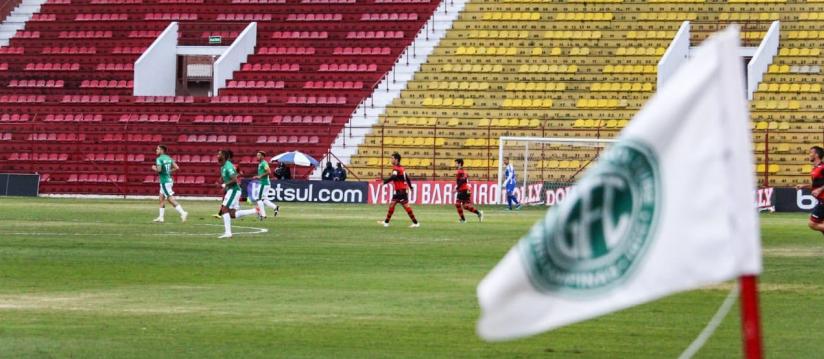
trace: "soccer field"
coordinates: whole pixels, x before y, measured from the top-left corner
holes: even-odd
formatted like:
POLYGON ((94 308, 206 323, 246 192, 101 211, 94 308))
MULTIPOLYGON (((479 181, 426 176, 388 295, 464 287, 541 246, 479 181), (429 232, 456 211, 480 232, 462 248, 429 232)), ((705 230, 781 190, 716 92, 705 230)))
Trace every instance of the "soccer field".
MULTIPOLYGON (((531 338, 505 343, 486 343, 475 337, 474 328, 478 315, 475 285, 544 212, 541 208, 508 213, 499 207, 486 207, 487 221, 479 224, 470 213, 468 224, 458 225, 454 207, 413 207, 423 227, 410 230, 405 212, 397 210, 390 229, 377 224, 387 210, 384 206, 352 205, 283 204, 280 218, 263 222, 248 217, 235 223, 235 238, 229 241, 215 239, 222 231, 221 222, 213 218, 218 202, 183 202, 191 217, 182 225, 173 210, 167 211, 166 224, 151 224, 157 213, 155 201, 0 198, 0 357, 232 357, 339 358, 674 358, 687 347, 708 321, 729 291, 730 284, 685 293, 531 338)), ((765 271, 761 281, 762 314, 768 358, 816 358, 824 354, 824 278, 821 271, 824 254, 824 237, 807 230, 805 214, 762 214, 765 271)), ((697 357, 706 358, 741 357, 737 306, 697 357)))

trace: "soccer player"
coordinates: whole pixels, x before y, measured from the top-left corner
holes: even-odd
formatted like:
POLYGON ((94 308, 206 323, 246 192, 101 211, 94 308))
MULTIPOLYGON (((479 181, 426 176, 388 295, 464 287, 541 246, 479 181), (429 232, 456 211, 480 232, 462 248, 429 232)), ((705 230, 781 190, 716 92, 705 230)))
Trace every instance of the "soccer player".
POLYGON ((809 220, 808 225, 810 229, 824 233, 824 163, 821 162, 824 155, 824 148, 817 146, 812 146, 809 151, 809 159, 813 164, 813 168, 811 172, 811 184, 804 184, 796 185, 796 189, 810 189, 812 194, 819 202, 812 211, 809 220))
POLYGON ((380 221, 377 223, 382 223, 384 227, 388 227, 396 205, 400 203, 406 211, 412 222, 411 228, 416 228, 420 226, 411 208, 408 203, 408 190, 412 190, 412 184, 410 178, 406 175, 405 170, 400 164, 401 162, 401 155, 396 152, 391 155, 391 162, 393 166, 393 170, 390 177, 384 180, 383 183, 386 184, 392 181, 395 191, 387 215, 384 221, 380 221))
POLYGON ((231 218, 239 218, 257 213, 257 209, 239 210, 239 199, 241 195, 237 171, 231 161, 233 154, 231 150, 219 150, 217 157, 218 161, 221 166, 220 170, 222 181, 221 186, 225 192, 219 214, 223 219, 225 230, 224 234, 218 237, 220 239, 228 239, 232 237, 231 222, 231 218))
POLYGON ((173 182, 172 173, 180 169, 179 167, 170 156, 167 155, 167 147, 163 145, 158 145, 155 151, 157 156, 155 164, 151 167, 154 172, 158 174, 160 187, 159 198, 159 216, 152 221, 160 224, 164 222, 165 208, 165 202, 171 203, 179 214, 182 222, 186 221, 188 214, 178 202, 174 199, 173 182))
POLYGON ((505 171, 505 178, 504 185, 505 185, 507 201, 509 210, 513 210, 513 202, 516 206, 515 209, 520 209, 521 205, 516 197, 514 192, 517 185, 517 181, 515 171, 512 165, 511 165, 508 157, 504 157, 505 171))
POLYGON ((472 213, 476 214, 481 223, 483 220, 484 212, 473 208, 468 176, 463 168, 464 163, 463 159, 459 158, 454 161, 457 168, 456 172, 457 192, 455 206, 460 218, 460 223, 465 223, 466 221, 463 213, 464 209, 472 213))
POLYGON ((279 213, 279 206, 270 201, 266 196, 268 194, 271 187, 270 178, 272 172, 270 167, 265 159, 266 153, 263 151, 258 151, 256 155, 259 161, 258 170, 258 175, 253 177, 254 179, 258 179, 260 187, 257 196, 257 206, 259 219, 263 220, 267 218, 265 207, 273 209, 275 218, 279 213))

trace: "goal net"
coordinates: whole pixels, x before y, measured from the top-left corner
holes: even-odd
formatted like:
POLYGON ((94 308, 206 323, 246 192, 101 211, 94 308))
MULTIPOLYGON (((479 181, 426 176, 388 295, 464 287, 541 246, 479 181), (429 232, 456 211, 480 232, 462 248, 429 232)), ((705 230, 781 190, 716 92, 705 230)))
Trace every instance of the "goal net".
POLYGON ((505 136, 499 138, 497 179, 501 194, 500 201, 506 203, 507 182, 505 160, 508 160, 515 174, 514 193, 522 204, 543 204, 552 205, 558 200, 563 198, 572 184, 585 172, 586 168, 596 163, 601 153, 616 141, 612 139, 579 138, 511 137, 505 136))

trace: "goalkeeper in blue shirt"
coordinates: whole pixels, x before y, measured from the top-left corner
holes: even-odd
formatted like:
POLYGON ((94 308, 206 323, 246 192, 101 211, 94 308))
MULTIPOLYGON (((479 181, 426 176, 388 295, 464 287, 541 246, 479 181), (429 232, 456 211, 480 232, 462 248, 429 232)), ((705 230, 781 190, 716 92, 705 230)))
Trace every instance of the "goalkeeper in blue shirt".
POLYGON ((504 184, 506 191, 506 196, 509 210, 513 210, 513 204, 515 204, 515 209, 520 209, 521 205, 516 197, 514 192, 517 186, 517 181, 515 172, 513 166, 511 165, 508 157, 504 158, 505 172, 504 171, 505 177, 504 184))

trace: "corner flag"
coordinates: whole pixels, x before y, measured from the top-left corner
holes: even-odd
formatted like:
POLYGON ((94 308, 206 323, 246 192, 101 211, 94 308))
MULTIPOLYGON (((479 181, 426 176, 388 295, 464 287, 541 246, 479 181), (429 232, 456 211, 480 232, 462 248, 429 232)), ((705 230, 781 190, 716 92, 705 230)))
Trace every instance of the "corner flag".
POLYGON ((487 340, 504 340, 526 336, 592 318, 679 292, 746 275, 757 275, 761 270, 760 238, 757 214, 751 197, 755 190, 754 163, 741 60, 737 53, 739 30, 731 28, 708 39, 652 99, 643 108, 620 134, 618 140, 582 178, 563 204, 552 208, 479 284, 477 292, 482 314, 477 326, 478 335, 487 340))

